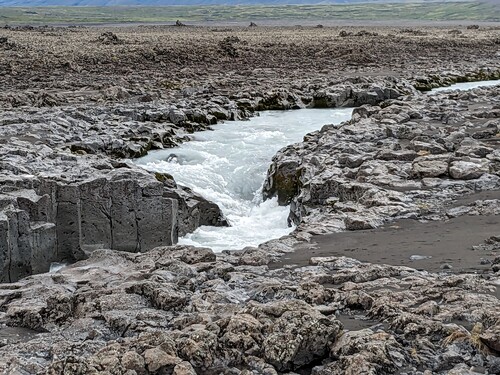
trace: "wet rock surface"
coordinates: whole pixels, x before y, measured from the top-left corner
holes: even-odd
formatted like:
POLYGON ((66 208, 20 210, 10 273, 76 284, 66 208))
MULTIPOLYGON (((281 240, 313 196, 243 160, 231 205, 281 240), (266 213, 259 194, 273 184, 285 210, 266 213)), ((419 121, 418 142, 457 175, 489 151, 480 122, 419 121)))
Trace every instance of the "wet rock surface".
POLYGON ((372 229, 398 218, 441 220, 471 216, 491 217, 500 214, 499 199, 478 195, 499 189, 498 125, 499 105, 498 88, 430 95, 417 92, 461 81, 499 78, 497 49, 498 31, 495 27, 448 29, 349 28, 208 28, 160 26, 104 29, 94 28, 25 27, 0 29, 0 282, 0 304, 0 372, 10 374, 317 374, 499 374, 499 288, 498 230, 474 243, 478 252, 488 254, 481 274, 454 274, 448 265, 433 273, 399 265, 365 263, 346 256, 314 256, 309 241, 312 234, 372 229), (352 120, 337 127, 329 125, 279 152, 271 165, 264 193, 291 205, 290 221, 299 225, 293 235, 252 248, 213 254, 210 249, 174 246, 177 237, 204 225, 228 225, 217 206, 176 183, 168 174, 149 174, 127 160, 189 140, 192 132, 209 129, 219 122, 248 118, 260 110, 339 107, 356 106, 352 120), (304 265, 275 264, 299 247, 311 253, 304 265), (56 272, 25 276, 47 271, 52 261, 75 263, 56 272))

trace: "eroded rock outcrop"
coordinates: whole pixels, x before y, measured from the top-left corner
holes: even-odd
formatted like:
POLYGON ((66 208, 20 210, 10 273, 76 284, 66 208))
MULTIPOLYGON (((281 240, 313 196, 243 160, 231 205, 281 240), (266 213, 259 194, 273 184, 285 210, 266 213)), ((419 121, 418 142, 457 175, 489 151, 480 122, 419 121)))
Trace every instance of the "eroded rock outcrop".
MULTIPOLYGON (((178 236, 192 231, 201 225, 229 225, 218 207, 186 188, 178 187, 171 176, 146 172, 130 162, 111 158, 117 154, 125 156, 136 148, 138 156, 147 151, 140 151, 141 143, 150 144, 157 134, 153 125, 140 130, 121 125, 109 133, 94 113, 86 114, 69 109, 53 109, 30 116, 18 112, 2 112, 0 164, 0 282, 13 281, 30 274, 48 271, 51 262, 73 262, 84 258, 96 248, 105 248, 133 252, 145 251, 160 245, 176 244, 178 236), (127 133, 129 137, 144 131, 150 139, 145 141, 139 137, 125 143, 122 138, 127 133), (116 151, 123 150, 124 144, 128 144, 126 154, 116 151)), ((174 142, 175 132, 166 132, 163 139, 170 144, 174 142)))
POLYGON ((264 197, 277 196, 280 204, 291 204, 290 222, 300 225, 299 229, 314 233, 375 228, 385 221, 397 218, 446 218, 443 205, 462 195, 500 188, 500 181, 496 137, 500 130, 496 115, 499 99, 497 87, 470 91, 428 95, 412 95, 396 100, 385 100, 377 106, 367 105, 354 109, 352 120, 337 126, 329 125, 304 137, 304 142, 286 147, 274 157, 264 188, 264 197))
MULTIPOLYGON (((75 107, 58 103, 31 111, 14 108, 3 111, 1 118, 2 165, 1 190, 3 194, 2 213, 2 226, 6 239, 2 245, 2 281, 13 281, 22 276, 47 270, 52 261, 72 262, 83 258, 96 247, 135 252, 143 251, 156 246, 175 244, 177 237, 193 231, 201 225, 228 225, 218 207, 193 193, 190 189, 178 187, 169 175, 151 175, 120 159, 140 157, 155 149, 168 148, 188 139, 188 134, 198 130, 205 130, 218 121, 246 118, 259 110, 325 106, 334 107, 376 102, 416 92, 407 81, 387 77, 383 78, 347 78, 325 90, 307 86, 303 92, 284 88, 264 91, 241 92, 231 98, 217 95, 201 99, 204 88, 185 89, 183 98, 167 102, 156 96, 154 104, 121 86, 116 85, 103 88, 100 92, 108 103, 75 107), (327 98, 324 103, 319 101, 319 97, 327 98)), ((296 175, 291 179, 285 177, 281 185, 288 185, 285 199, 279 193, 281 203, 297 192, 296 175)), ((298 167, 293 163, 288 166, 281 166, 283 177, 298 167)), ((31 104, 30 98, 21 99, 20 104, 31 104)), ((354 220, 352 226, 358 225, 354 220)))
MULTIPOLYGON (((109 372, 117 374, 151 374, 155 373, 190 374, 224 373, 239 375, 254 373, 263 374, 293 373, 305 369, 321 375, 344 373, 392 373, 421 374, 424 369, 440 375, 467 366, 481 366, 493 374, 498 365, 498 299, 493 295, 498 285, 498 274, 487 279, 478 275, 438 275, 403 267, 363 263, 346 257, 313 258, 308 267, 271 269, 266 266, 247 266, 244 252, 226 252, 217 256, 208 249, 177 246, 156 248, 142 254, 96 249, 87 260, 78 262, 55 273, 32 276, 13 284, 3 284, 0 289, 0 371, 60 374, 87 374, 109 372)), ((268 254, 286 251, 282 243, 268 244, 268 254)))
POLYGON ((498 350, 498 258, 485 275, 432 274, 404 267, 366 264, 346 257, 313 258, 308 267, 272 269, 266 266, 309 233, 345 229, 366 229, 394 217, 440 218, 464 215, 499 215, 499 200, 483 200, 437 209, 454 197, 470 192, 498 188, 499 154, 494 142, 498 129, 498 98, 492 90, 441 95, 434 100, 419 96, 406 80, 380 77, 381 71, 406 79, 421 90, 465 80, 498 78, 497 31, 493 26, 470 30, 377 28, 377 33, 354 27, 349 32, 332 28, 168 28, 156 26, 105 29, 22 26, 2 28, 0 37, 2 89, 0 96, 0 234, 0 259, 7 259, 5 271, 17 273, 10 279, 45 270, 53 254, 75 259, 90 257, 55 273, 32 276, 11 284, 0 284, 0 373, 95 374, 269 374, 307 372, 314 374, 468 374, 475 371, 500 373, 498 350), (338 129, 329 126, 305 139, 302 145, 288 147, 276 158, 268 194, 278 194, 282 203, 292 202, 291 220, 302 223, 296 236, 270 242, 259 247, 215 255, 210 250, 187 247, 152 247, 203 224, 224 225, 218 207, 177 184, 167 175, 145 173, 124 160, 185 141, 191 132, 208 129, 218 121, 246 118, 257 110, 366 105, 355 110, 352 121, 338 129), (127 251, 110 251, 99 247, 112 247, 127 251))
POLYGON ((0 282, 14 281, 21 277, 35 273, 46 272, 52 262, 72 262, 86 258, 95 248, 107 248, 131 252, 145 251, 160 245, 171 245, 177 242, 178 235, 189 232, 201 225, 228 225, 224 217, 216 205, 191 192, 177 187, 174 181, 170 179, 159 181, 155 176, 132 165, 124 163, 112 164, 95 158, 85 157, 74 157, 61 162, 58 156, 51 161, 63 164, 66 174, 54 164, 50 174, 38 171, 37 175, 16 175, 1 181, 1 255, 0 259, 1 271, 0 282))

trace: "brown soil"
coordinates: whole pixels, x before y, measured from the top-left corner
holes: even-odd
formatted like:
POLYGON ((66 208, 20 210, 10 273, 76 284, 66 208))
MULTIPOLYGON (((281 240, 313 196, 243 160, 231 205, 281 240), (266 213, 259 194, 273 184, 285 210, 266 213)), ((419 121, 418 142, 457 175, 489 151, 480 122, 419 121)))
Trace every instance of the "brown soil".
POLYGON ((7 37, 8 42, 0 46, 0 87, 3 92, 22 92, 44 90, 58 93, 70 102, 87 100, 93 91, 116 85, 135 90, 175 95, 187 87, 207 86, 215 93, 228 94, 240 91, 242 87, 260 89, 300 86, 305 82, 321 85, 333 83, 348 76, 360 76, 385 74, 410 76, 436 72, 477 70, 479 66, 494 67, 498 61, 496 54, 500 32, 497 27, 483 26, 478 30, 470 30, 463 26, 417 27, 401 26, 387 26, 289 27, 207 27, 142 26, 105 28, 93 27, 87 28, 53 27, 0 29, 0 37, 7 37), (116 40, 102 35, 110 32, 114 33, 116 40), (459 29, 461 34, 448 33, 454 29, 459 29))

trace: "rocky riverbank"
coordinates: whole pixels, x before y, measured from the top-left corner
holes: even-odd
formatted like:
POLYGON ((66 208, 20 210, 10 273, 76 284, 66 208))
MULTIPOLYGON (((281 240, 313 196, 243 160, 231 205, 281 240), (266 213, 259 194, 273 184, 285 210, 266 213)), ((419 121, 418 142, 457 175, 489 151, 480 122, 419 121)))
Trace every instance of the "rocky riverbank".
POLYGON ((499 202, 492 200, 481 211, 449 207, 456 198, 487 190, 500 189, 498 135, 500 131, 500 99, 497 87, 477 89, 465 92, 439 93, 428 95, 414 94, 395 100, 387 100, 377 105, 365 105, 354 109, 352 120, 338 126, 326 125, 320 131, 306 135, 304 142, 286 147, 276 155, 270 168, 264 190, 265 197, 277 195, 280 203, 291 204, 290 221, 314 234, 345 230, 371 229, 388 220, 402 218, 437 220, 474 212, 478 214, 497 214, 499 202))
POLYGON ((325 106, 333 107, 375 104, 383 100, 417 92, 408 81, 384 77, 376 78, 348 79, 325 90, 297 92, 280 89, 263 93, 245 92, 232 99, 216 96, 202 100, 187 98, 168 101, 158 99, 151 103, 111 103, 107 105, 82 104, 77 106, 61 106, 36 109, 24 107, 5 109, 0 116, 2 151, 2 165, 0 189, 2 193, 2 252, 0 258, 2 281, 13 281, 30 274, 48 271, 51 262, 72 262, 85 258, 86 254, 97 248, 107 248, 134 252, 148 250, 155 246, 176 244, 177 238, 203 225, 227 225, 227 221, 216 205, 177 185, 169 175, 147 173, 123 159, 144 156, 149 150, 167 148, 189 139, 189 134, 196 130, 206 130, 221 120, 247 118, 257 111, 265 109, 278 109, 325 106))
POLYGON ((268 266, 297 247, 311 251, 308 241, 313 234, 372 228, 399 218, 442 220, 463 215, 499 215, 498 199, 456 200, 468 194, 499 190, 500 162, 498 144, 500 105, 497 87, 462 93, 423 94, 418 91, 463 80, 499 78, 497 27, 473 29, 331 28, 225 28, 149 27, 104 29, 50 28, 10 28, 0 30, 0 60, 2 78, 0 100, 0 282, 0 305, 0 371, 5 373, 106 374, 347 374, 500 373, 498 266, 498 232, 488 238, 488 270, 482 275, 433 273, 396 265, 372 264, 345 257, 307 257, 306 265, 268 266), (298 225, 295 235, 237 252, 214 254, 209 250, 174 246, 178 237, 203 225, 228 225, 219 208, 163 174, 149 174, 127 160, 189 140, 191 132, 209 129, 220 121, 249 118, 259 110, 356 106, 352 120, 337 127, 329 126, 282 150, 274 158, 265 187, 265 196, 277 195, 281 203, 292 203, 290 221, 298 225), (77 262, 55 273, 21 277, 47 271, 51 262, 77 262))

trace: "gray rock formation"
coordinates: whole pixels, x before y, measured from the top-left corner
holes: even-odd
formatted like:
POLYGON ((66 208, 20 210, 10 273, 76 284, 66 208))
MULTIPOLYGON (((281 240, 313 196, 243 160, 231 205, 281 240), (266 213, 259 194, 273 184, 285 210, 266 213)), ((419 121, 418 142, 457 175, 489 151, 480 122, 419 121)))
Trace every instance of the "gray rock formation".
MULTIPOLYGON (((96 249, 87 260, 78 262, 55 273, 32 276, 13 284, 4 284, 0 290, 0 373, 96 374, 101 373, 128 374, 204 374, 219 373, 239 375, 256 374, 293 374, 302 370, 321 375, 345 373, 399 373, 422 375, 424 370, 445 374, 479 365, 493 375, 498 367, 498 300, 492 293, 498 285, 498 274, 488 279, 477 275, 430 274, 405 267, 367 264, 345 257, 312 258, 308 267, 271 269, 266 266, 248 266, 245 258, 249 250, 215 255, 208 249, 177 246, 157 248, 144 253, 131 253, 96 249)), ((266 244, 260 259, 271 257, 287 250, 283 243, 266 244)))
MULTIPOLYGON (((0 30, 0 260, 2 276, 10 280, 46 270, 51 261, 84 259, 53 273, 34 275, 0 287, 0 374, 225 374, 229 375, 364 374, 396 373, 405 375, 500 373, 498 292, 500 259, 491 255, 491 268, 483 274, 453 275, 449 269, 439 275, 399 266, 366 264, 346 257, 313 257, 308 266, 267 266, 313 232, 372 228, 396 217, 443 219, 466 215, 500 215, 499 199, 452 202, 454 197, 499 187, 500 155, 497 145, 499 109, 497 92, 488 90, 420 97, 412 86, 425 90, 459 81, 499 78, 498 33, 494 26, 459 30, 380 27, 374 30, 296 27, 291 28, 177 27, 154 26, 99 28, 10 26, 0 30), (247 118, 257 110, 359 105, 349 123, 337 128, 329 126, 305 138, 303 143, 286 148, 276 158, 270 172, 267 195, 278 194, 281 203, 292 202, 291 220, 300 224, 294 235, 237 252, 226 251, 216 256, 209 249, 161 246, 203 224, 225 225, 219 209, 163 174, 148 174, 125 160, 188 140, 192 131, 207 130, 219 121, 247 118), (409 80, 380 76, 383 71, 409 80)), ((480 245, 483 252, 498 251, 493 236, 480 245)))
MULTIPOLYGON (((245 118, 258 110, 357 105, 374 102, 416 92, 407 81, 390 78, 350 78, 328 89, 307 88, 306 92, 279 89, 238 93, 233 99, 216 95, 209 98, 199 98, 203 88, 186 89, 183 97, 167 101, 156 98, 156 102, 144 101, 121 86, 106 87, 100 93, 110 104, 66 106, 48 94, 31 98, 20 98, 12 108, 4 110, 0 117, 1 166, 0 189, 2 200, 0 215, 2 235, 0 258, 2 273, 0 281, 14 281, 26 275, 47 271, 51 262, 73 262, 86 257, 95 248, 105 248, 135 252, 144 251, 160 245, 176 244, 177 237, 193 231, 201 225, 228 225, 218 207, 195 194, 187 188, 178 187, 170 176, 158 174, 153 176, 120 159, 139 157, 151 150, 171 147, 189 138, 188 133, 207 129, 218 121, 245 118), (32 105, 41 100, 39 109, 17 108, 23 104, 32 105)), ((297 166, 282 166, 284 175, 297 166)), ((297 191, 291 190, 286 194, 292 196, 297 191)), ((352 164, 360 161, 346 161, 352 164)))
MULTIPOLYGON (((26 111, 4 111, 1 116, 0 187, 0 282, 15 281, 30 274, 48 271, 52 262, 72 262, 86 258, 95 248, 107 248, 131 252, 145 251, 160 245, 176 244, 178 237, 194 230, 201 225, 228 225, 218 207, 186 188, 178 187, 169 175, 149 173, 127 161, 119 161, 114 157, 141 156, 157 142, 156 147, 170 146, 184 136, 176 136, 174 124, 162 126, 163 122, 139 124, 121 123, 122 116, 136 116, 134 112, 114 118, 116 126, 109 126, 108 122, 115 116, 106 109, 88 107, 86 111, 67 108, 45 109, 29 115, 26 111)), ((179 125, 180 133, 185 131, 179 125)))
POLYGON ((275 156, 269 170, 263 193, 265 198, 276 196, 281 205, 291 204, 290 221, 299 226, 297 230, 312 233, 325 233, 343 230, 371 229, 396 218, 418 218, 435 219, 447 217, 444 206, 453 202, 457 197, 485 190, 495 190, 500 188, 497 135, 499 131, 496 110, 500 100, 497 87, 471 91, 428 95, 414 95, 382 101, 378 106, 367 105, 354 109, 352 119, 337 127, 329 125, 304 137, 304 142, 286 147, 275 156), (470 102, 479 104, 468 107, 470 102))
MULTIPOLYGON (((0 281, 14 281, 21 277, 35 273, 46 272, 52 262, 72 262, 83 259, 95 249, 107 248, 131 252, 145 251, 160 245, 171 245, 177 242, 178 234, 184 234, 202 225, 228 225, 218 207, 193 193, 177 187, 173 181, 165 177, 159 179, 131 164, 119 163, 116 168, 100 159, 79 156, 63 162, 67 175, 27 175, 17 175, 15 180, 5 179, 1 186, 1 235, 0 281)), ((57 156, 51 172, 57 174, 57 156)))

